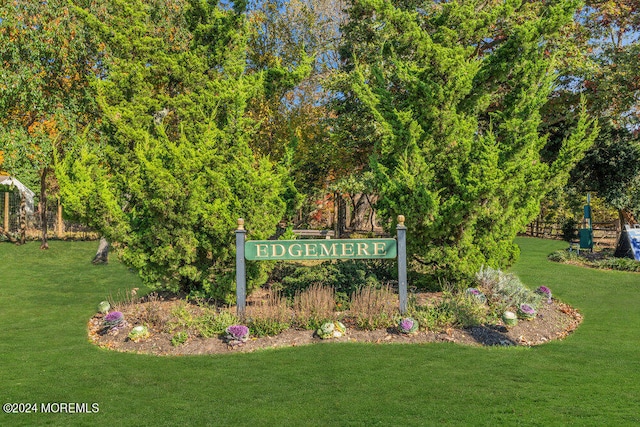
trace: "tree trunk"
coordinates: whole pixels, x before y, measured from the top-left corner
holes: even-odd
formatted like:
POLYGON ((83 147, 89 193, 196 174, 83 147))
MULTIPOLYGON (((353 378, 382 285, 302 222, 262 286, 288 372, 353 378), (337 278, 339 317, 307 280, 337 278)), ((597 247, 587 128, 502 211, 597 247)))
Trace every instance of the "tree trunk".
POLYGON ((346 228, 346 204, 341 193, 335 192, 334 195, 336 210, 336 222, 335 227, 336 237, 339 238, 344 235, 346 228))
POLYGON ((46 178, 48 173, 48 169, 46 166, 41 173, 40 192, 40 214, 42 234, 41 243, 40 249, 49 249, 47 238, 47 205, 46 182, 46 178))
POLYGON ((100 240, 98 249, 92 261, 93 264, 104 264, 108 263, 109 246, 110 246, 109 242, 103 237, 101 237, 100 240))
POLYGON ((366 197, 369 207, 370 214, 369 216, 370 230, 372 233, 375 229, 375 225, 376 221, 375 213, 374 204, 377 200, 377 196, 375 195, 371 196, 371 198, 368 194, 366 197))
POLYGON ((638 223, 631 210, 627 209, 619 209, 618 214, 619 212, 619 216, 621 223, 621 227, 624 228, 624 224, 628 224, 632 227, 636 224, 638 223))
POLYGON ((352 196, 350 196, 352 205, 352 212, 350 220, 350 224, 351 228, 355 231, 363 231, 367 228, 368 224, 368 210, 367 195, 363 193, 359 193, 352 196))

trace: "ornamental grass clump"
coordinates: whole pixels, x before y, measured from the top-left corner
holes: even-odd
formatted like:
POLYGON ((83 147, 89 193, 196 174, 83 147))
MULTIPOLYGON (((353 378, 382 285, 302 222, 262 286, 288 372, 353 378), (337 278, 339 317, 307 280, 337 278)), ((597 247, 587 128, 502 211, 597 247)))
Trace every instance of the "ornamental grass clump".
POLYGON ((548 287, 544 286, 540 286, 534 291, 538 294, 541 295, 547 299, 547 303, 551 304, 552 300, 552 295, 551 291, 548 287))
POLYGON ((148 338, 150 334, 147 327, 143 325, 138 325, 140 326, 135 326, 130 332, 128 336, 129 340, 136 342, 141 341, 148 338))
POLYGON ((407 334, 412 334, 418 331, 419 323, 414 319, 410 317, 406 317, 399 320, 398 329, 400 333, 407 334))
POLYGON ((357 326, 366 330, 373 330, 390 327, 394 326, 397 312, 397 296, 389 285, 379 289, 368 287, 364 287, 355 292, 351 295, 350 310, 351 315, 355 317, 357 326))
POLYGON ((335 307, 335 293, 332 288, 318 284, 314 284, 303 290, 296 291, 293 304, 295 315, 295 323, 302 328, 314 330, 325 322, 336 318, 335 307))
POLYGON ((278 292, 272 291, 268 291, 267 298, 259 303, 247 307, 246 314, 247 323, 252 335, 257 337, 277 335, 291 326, 293 315, 291 308, 286 298, 278 292))
POLYGON ((115 332, 125 326, 126 324, 123 313, 118 311, 113 312, 109 313, 104 317, 103 322, 103 332, 115 332))
POLYGON ((249 327, 242 325, 232 325, 226 328, 226 333, 225 340, 229 345, 234 346, 243 344, 248 341, 249 335, 249 327))
POLYGON ((315 333, 322 339, 338 338, 343 336, 346 332, 346 326, 342 323, 338 321, 332 322, 327 322, 321 325, 321 327, 315 333))
POLYGON ((530 320, 536 317, 537 312, 534 308, 527 304, 521 304, 519 305, 517 313, 519 318, 526 320, 530 320))

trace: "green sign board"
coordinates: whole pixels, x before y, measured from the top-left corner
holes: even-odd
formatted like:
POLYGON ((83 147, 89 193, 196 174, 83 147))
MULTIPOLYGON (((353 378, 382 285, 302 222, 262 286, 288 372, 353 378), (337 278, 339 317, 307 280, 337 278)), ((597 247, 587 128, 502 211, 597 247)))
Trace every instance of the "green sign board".
POLYGON ((250 260, 262 261, 273 260, 354 259, 391 259, 397 257, 397 247, 395 239, 318 239, 314 240, 277 240, 245 241, 245 259, 250 260))
POLYGON ((238 317, 243 318, 245 314, 246 298, 246 260, 258 261, 281 260, 312 260, 341 259, 397 259, 398 271, 398 288, 400 313, 404 314, 407 310, 406 234, 405 218, 400 214, 397 226, 397 239, 327 239, 305 240, 261 240, 247 241, 243 218, 238 218, 238 227, 235 232, 236 238, 236 292, 238 317))

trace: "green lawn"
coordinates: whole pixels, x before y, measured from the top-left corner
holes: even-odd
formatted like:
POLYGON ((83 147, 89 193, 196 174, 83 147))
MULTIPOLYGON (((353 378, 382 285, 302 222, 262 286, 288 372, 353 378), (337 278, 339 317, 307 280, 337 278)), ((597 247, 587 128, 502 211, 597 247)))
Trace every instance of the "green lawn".
POLYGON ((545 425, 640 425, 640 274, 594 270, 548 262, 545 255, 566 245, 561 242, 521 239, 522 257, 513 269, 528 286, 548 285, 556 296, 581 310, 586 320, 568 339, 533 348, 471 348, 448 344, 404 345, 328 344, 233 355, 162 357, 116 353, 94 347, 86 338, 86 325, 98 302, 117 290, 138 286, 137 277, 115 261, 104 267, 89 264, 97 243, 50 242, 50 251, 40 251, 36 242, 20 247, 0 243, 0 389, 3 403, 98 403, 98 414, 0 414, 0 425, 135 425, 255 425, 259 426, 300 425, 545 425))

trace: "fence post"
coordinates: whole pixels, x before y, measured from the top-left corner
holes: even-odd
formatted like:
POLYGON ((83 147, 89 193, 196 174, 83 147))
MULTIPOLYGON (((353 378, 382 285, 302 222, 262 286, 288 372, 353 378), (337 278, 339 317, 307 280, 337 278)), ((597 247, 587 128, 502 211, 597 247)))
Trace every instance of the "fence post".
POLYGON ((64 236, 64 224, 62 215, 63 211, 61 201, 59 197, 58 199, 57 212, 57 225, 56 223, 57 234, 58 238, 62 239, 64 236))
POLYGON ((398 216, 397 233, 398 278, 399 288, 400 312, 403 316, 407 310, 407 280, 406 257, 406 227, 404 224, 405 218, 402 214, 398 216))
POLYGON ((4 193, 4 223, 3 221, 4 228, 3 226, 4 231, 8 233, 9 231, 9 193, 8 191, 4 193))
POLYGON ((245 257, 245 243, 246 231, 244 227, 244 219, 240 218, 238 220, 238 227, 235 232, 236 234, 236 285, 237 307, 237 314, 240 319, 244 318, 246 302, 246 280, 245 257))

